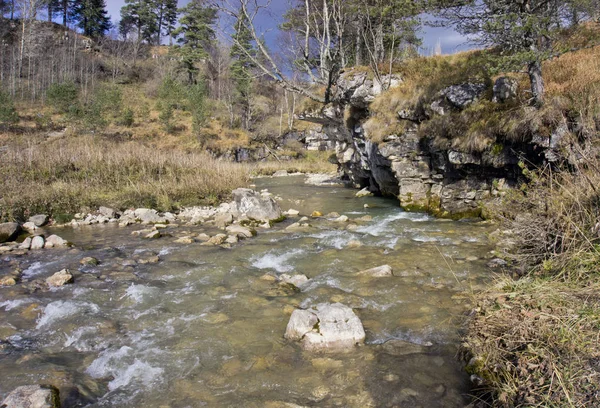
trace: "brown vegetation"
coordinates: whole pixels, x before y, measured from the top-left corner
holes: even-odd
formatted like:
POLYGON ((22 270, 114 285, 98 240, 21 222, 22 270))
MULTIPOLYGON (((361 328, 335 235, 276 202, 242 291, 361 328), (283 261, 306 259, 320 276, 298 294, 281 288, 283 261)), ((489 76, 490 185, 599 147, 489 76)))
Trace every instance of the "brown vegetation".
POLYGON ((503 255, 515 266, 515 277, 501 276, 492 288, 478 296, 478 306, 470 320, 462 351, 470 362, 467 368, 481 385, 477 391, 481 407, 543 407, 588 407, 600 405, 600 347, 598 341, 600 326, 600 302, 598 277, 600 261, 600 190, 600 155, 596 152, 585 154, 574 172, 553 172, 549 169, 528 174, 531 181, 519 191, 513 192, 498 215, 514 241, 510 251, 503 255))

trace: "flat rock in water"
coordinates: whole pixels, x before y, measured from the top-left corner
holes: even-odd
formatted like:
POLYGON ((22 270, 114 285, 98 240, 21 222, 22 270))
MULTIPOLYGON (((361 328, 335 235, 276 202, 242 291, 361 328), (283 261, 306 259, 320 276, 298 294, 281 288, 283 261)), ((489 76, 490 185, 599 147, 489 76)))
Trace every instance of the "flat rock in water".
POLYGON ((230 234, 235 235, 240 238, 250 238, 255 235, 256 235, 256 231, 253 230, 239 225, 231 225, 226 228, 226 231, 230 234))
POLYGON ((393 276, 393 272, 392 268, 388 265, 383 265, 381 266, 361 271, 358 273, 359 275, 375 277, 384 277, 393 276))
POLYGON ((46 283, 51 287, 60 287, 74 282, 73 276, 68 270, 64 269, 46 279, 46 283))
POLYGON ((356 197, 359 198, 364 197, 373 196, 373 193, 370 192, 368 188, 364 188, 355 194, 356 197))
POLYGON ((12 391, 0 405, 4 408, 60 408, 59 390, 53 386, 43 385, 30 385, 28 386, 21 386, 12 391))
POLYGON ((322 303, 307 310, 295 310, 292 314, 286 330, 285 337, 291 340, 300 340, 303 348, 308 351, 342 351, 351 349, 358 344, 363 343, 365 339, 365 333, 361 322, 351 308, 339 303, 332 304, 322 303))
POLYGON ((308 277, 302 274, 293 275, 285 274, 281 274, 279 277, 279 281, 285 283, 291 284, 297 287, 299 287, 309 281, 308 277))
POLYGON ((5 223, 0 224, 0 243, 2 243, 16 239, 18 235, 21 232, 21 228, 18 223, 11 222, 5 223))

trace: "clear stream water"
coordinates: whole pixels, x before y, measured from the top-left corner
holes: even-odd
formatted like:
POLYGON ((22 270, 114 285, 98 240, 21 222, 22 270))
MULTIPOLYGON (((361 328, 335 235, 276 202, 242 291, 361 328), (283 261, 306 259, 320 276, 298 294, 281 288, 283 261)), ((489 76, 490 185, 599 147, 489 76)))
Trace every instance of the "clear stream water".
POLYGON ((121 228, 111 225, 52 231, 76 244, 76 249, 38 251, 22 257, 5 256, 0 264, 1 275, 21 266, 26 280, 42 279, 66 267, 75 273, 76 284, 50 291, 29 291, 26 283, 0 290, 0 339, 7 340, 0 349, 0 398, 21 384, 50 383, 59 387, 64 406, 115 407, 463 407, 467 402, 468 380, 456 358, 461 315, 469 308, 470 295, 490 278, 485 259, 491 248, 485 237, 490 227, 480 223, 438 221, 422 214, 401 212, 396 201, 372 197, 354 198, 355 191, 337 187, 305 186, 302 176, 256 180, 257 189, 265 189, 284 198, 280 203, 283 209, 295 208, 305 214, 336 211, 353 219, 369 214, 374 220, 341 224, 325 219, 311 219, 312 229, 291 233, 283 229, 295 221, 291 219, 227 249, 174 243, 177 237, 208 231, 203 227, 169 227, 172 236, 149 242, 130 234, 141 226, 121 228), (298 307, 306 307, 321 302, 341 302, 353 308, 364 324, 367 344, 348 353, 312 354, 282 338, 291 312, 298 307), (301 273, 311 278, 299 293, 290 293, 261 278, 264 274, 301 273), (387 278, 357 277, 357 271, 384 264, 392 265, 396 276, 387 278), (97 266, 80 266, 79 260, 92 255, 102 262, 97 266), (349 241, 360 241, 361 246, 348 248, 349 241), (357 224, 355 231, 347 231, 347 224, 357 224), (146 263, 157 254, 159 263, 146 263))

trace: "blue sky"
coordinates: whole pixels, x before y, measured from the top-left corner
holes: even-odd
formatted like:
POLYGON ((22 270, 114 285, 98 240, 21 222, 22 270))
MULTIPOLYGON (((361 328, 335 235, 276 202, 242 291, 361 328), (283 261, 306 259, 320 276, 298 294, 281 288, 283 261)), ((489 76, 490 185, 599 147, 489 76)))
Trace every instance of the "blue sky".
MULTIPOLYGON (((424 41, 423 47, 426 53, 434 48, 438 40, 441 41, 443 54, 450 54, 462 50, 472 48, 465 42, 465 38, 450 28, 434 27, 424 27, 422 31, 422 36, 424 41)), ((259 23, 264 31, 271 29, 270 33, 273 39, 276 35, 275 29, 280 22, 278 18, 288 6, 288 0, 272 0, 272 19, 265 16, 261 18, 259 23)), ((120 9, 124 4, 124 0, 106 0, 108 11, 114 23, 119 22, 120 16, 120 9)), ((184 0, 180 0, 179 6, 181 7, 188 2, 184 0)))

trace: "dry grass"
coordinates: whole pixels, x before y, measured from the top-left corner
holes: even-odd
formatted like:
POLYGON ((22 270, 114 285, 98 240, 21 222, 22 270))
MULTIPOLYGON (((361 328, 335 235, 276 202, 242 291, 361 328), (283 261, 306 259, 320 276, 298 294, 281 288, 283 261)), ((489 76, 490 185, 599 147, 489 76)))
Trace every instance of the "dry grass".
POLYGON ((272 160, 250 164, 251 170, 253 175, 265 176, 269 176, 280 170, 285 170, 289 173, 294 173, 298 172, 303 173, 333 173, 337 171, 337 165, 332 164, 329 160, 332 152, 323 152, 309 151, 304 158, 288 161, 277 161, 272 160))
POLYGON ((19 142, 10 144, 2 153, 2 165, 0 169, 0 179, 3 187, 0 198, 0 213, 2 219, 24 219, 29 213, 75 213, 86 207, 94 208, 100 205, 108 205, 120 208, 141 206, 167 210, 183 205, 206 203, 215 203, 228 196, 232 189, 245 185, 250 175, 249 167, 216 160, 203 153, 189 153, 173 150, 158 150, 136 142, 120 143, 92 136, 66 138, 52 142, 36 143, 33 135, 28 135, 19 142))
MULTIPOLYGON (((410 61, 404 65, 395 67, 395 71, 404 79, 404 84, 383 94, 371 104, 371 116, 364 126, 370 140, 381 143, 387 135, 401 135, 411 123, 399 120, 397 112, 404 110, 415 113, 418 118, 425 119, 427 106, 438 92, 447 86, 469 82, 490 84, 488 92, 482 99, 461 112, 454 112, 442 117, 435 115, 420 126, 420 137, 433 139, 439 148, 451 148, 468 153, 481 153, 493 148, 496 143, 510 144, 528 142, 534 135, 548 137, 563 118, 577 125, 583 135, 593 135, 600 127, 600 46, 566 54, 545 62, 543 68, 547 94, 547 103, 541 110, 531 109, 528 102, 531 96, 527 74, 508 74, 518 80, 520 85, 518 98, 511 104, 491 104, 491 86, 493 78, 486 74, 485 68, 492 51, 475 51, 446 56, 420 58, 410 61)), ((570 46, 583 46, 582 32, 575 32, 563 41, 570 46)), ((600 29, 587 27, 582 30, 600 35, 600 29)), ((590 42, 588 34, 585 44, 590 42)))
POLYGON ((398 120, 398 112, 402 110, 415 111, 418 116, 422 116, 425 102, 431 100, 436 93, 448 86, 468 82, 490 82, 489 76, 485 71, 485 52, 479 51, 471 51, 447 56, 423 57, 409 60, 405 64, 394 66, 394 72, 402 77, 403 84, 384 93, 373 102, 370 108, 371 116, 364 126, 372 141, 381 142, 385 136, 393 134, 401 134, 406 128, 407 123, 398 120))
POLYGON ((514 281, 507 276, 498 280, 492 289, 481 295, 478 307, 470 322, 462 350, 469 363, 466 370, 483 382, 476 391, 478 395, 477 407, 591 407, 600 405, 600 349, 598 345, 600 325, 600 286, 596 279, 576 283, 557 279, 528 278, 514 281))
POLYGON ((512 231, 516 251, 509 257, 521 279, 515 280, 507 276, 501 277, 492 289, 478 296, 479 304, 469 324, 463 347, 469 363, 468 370, 483 380, 482 386, 477 390, 481 407, 588 407, 600 405, 600 269, 600 157, 598 153, 580 152, 584 157, 572 172, 553 172, 549 169, 526 173, 531 181, 519 191, 514 191, 503 206, 500 214, 504 227, 512 231))

